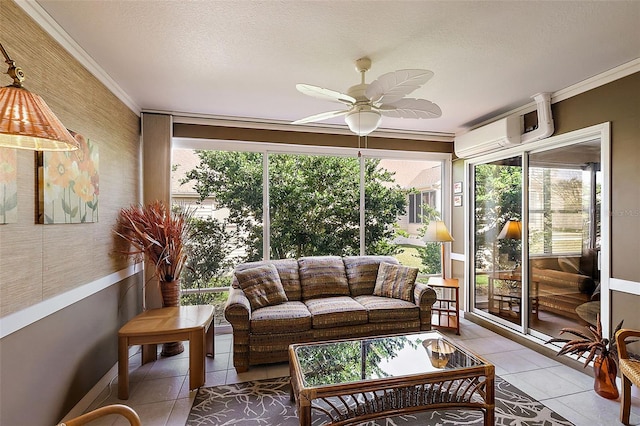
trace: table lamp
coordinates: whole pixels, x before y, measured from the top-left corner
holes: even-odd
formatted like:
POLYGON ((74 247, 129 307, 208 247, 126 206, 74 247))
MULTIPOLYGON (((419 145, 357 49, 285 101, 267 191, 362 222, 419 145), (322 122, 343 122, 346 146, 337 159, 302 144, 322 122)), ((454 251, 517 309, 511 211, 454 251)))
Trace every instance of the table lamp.
POLYGON ((442 256, 441 260, 442 268, 442 278, 445 279, 446 277, 445 262, 445 252, 444 243, 454 241, 453 237, 452 237, 443 221, 431 221, 427 227, 424 235, 423 240, 427 242, 438 242, 442 243, 442 256))

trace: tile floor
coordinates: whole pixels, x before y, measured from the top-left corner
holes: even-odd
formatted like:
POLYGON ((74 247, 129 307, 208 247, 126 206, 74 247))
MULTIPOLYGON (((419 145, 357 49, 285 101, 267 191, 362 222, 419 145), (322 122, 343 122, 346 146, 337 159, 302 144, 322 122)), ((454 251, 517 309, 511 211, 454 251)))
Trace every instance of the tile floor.
MULTIPOLYGON (((587 374, 569 367, 473 323, 461 319, 461 337, 449 332, 443 332, 496 365, 496 373, 563 416, 578 426, 604 426, 619 425, 619 401, 604 400, 593 391, 593 378, 587 374)), ((155 362, 140 366, 140 354, 133 355, 130 361, 130 399, 123 402, 117 398, 117 373, 89 408, 116 403, 126 403, 137 411, 145 426, 184 425, 197 392, 188 390, 188 349, 182 354, 169 358, 161 358, 155 362)), ((233 366, 231 354, 232 335, 228 334, 217 334, 215 342, 216 358, 206 360, 206 386, 235 383, 253 380, 286 376, 289 372, 287 363, 259 368, 251 368, 248 372, 237 374, 233 366)), ((634 399, 632 406, 631 425, 640 425, 640 399, 634 399)), ((124 425, 129 424, 111 415, 91 425, 124 425)))

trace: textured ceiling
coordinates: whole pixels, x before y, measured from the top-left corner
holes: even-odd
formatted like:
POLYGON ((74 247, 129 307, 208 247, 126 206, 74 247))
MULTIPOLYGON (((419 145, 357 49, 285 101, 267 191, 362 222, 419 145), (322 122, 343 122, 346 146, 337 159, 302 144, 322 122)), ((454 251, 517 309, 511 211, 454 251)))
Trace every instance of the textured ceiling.
MULTIPOLYGON (((500 113, 529 103, 532 95, 539 92, 555 92, 640 57, 640 2, 636 1, 335 1, 93 1, 40 0, 36 2, 85 50, 141 109, 287 122, 329 110, 340 109, 339 104, 303 96, 295 88, 295 83, 306 83, 344 92, 360 81, 353 61, 367 55, 374 62, 367 76, 367 83, 384 73, 405 68, 431 69, 436 76, 410 96, 433 100, 444 112, 439 119, 415 120, 383 118, 381 129, 455 133, 500 113)), ((344 124, 341 118, 326 123, 344 124)))

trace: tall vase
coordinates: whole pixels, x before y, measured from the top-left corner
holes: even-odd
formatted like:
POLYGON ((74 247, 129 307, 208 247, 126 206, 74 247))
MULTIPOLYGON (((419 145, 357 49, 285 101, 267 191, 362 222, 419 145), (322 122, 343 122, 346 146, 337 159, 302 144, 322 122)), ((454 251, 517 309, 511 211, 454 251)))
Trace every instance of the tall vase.
POLYGON ((594 389, 597 394, 607 399, 617 399, 619 395, 616 382, 617 372, 617 367, 614 359, 610 356, 604 356, 598 355, 594 361, 593 370, 594 368, 594 389))
MULTIPOLYGON (((168 282, 164 281, 160 281, 160 287, 163 303, 163 307, 175 307, 180 306, 180 285, 179 280, 175 280, 168 282)), ((167 357, 173 356, 181 353, 185 350, 182 342, 171 342, 169 343, 164 343, 162 350, 161 355, 167 357)))

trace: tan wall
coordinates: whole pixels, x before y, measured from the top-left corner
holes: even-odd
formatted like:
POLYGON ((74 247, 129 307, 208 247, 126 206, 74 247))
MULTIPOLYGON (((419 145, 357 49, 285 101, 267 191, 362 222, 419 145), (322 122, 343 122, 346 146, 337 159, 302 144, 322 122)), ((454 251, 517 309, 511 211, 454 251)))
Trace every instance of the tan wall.
MULTIPOLYGON (((556 128, 556 135, 608 121, 611 122, 611 270, 612 277, 640 283, 640 265, 638 261, 640 250, 640 175, 640 88, 640 72, 629 76, 553 105, 552 107, 556 128)), ((613 328, 623 318, 627 327, 640 328, 640 319, 637 314, 637 309, 640 304, 640 296, 613 291, 611 299, 611 323, 613 328)))
MULTIPOLYGON (((464 255, 465 251, 464 220, 464 215, 467 208, 464 198, 468 192, 468 186, 463 184, 463 190, 462 194, 451 194, 451 233, 455 240, 451 245, 451 254, 457 254, 464 255), (453 207, 453 199, 454 195, 463 195, 463 206, 453 207)), ((459 279, 459 305, 461 310, 466 310, 464 301, 467 297, 467 289, 464 282, 465 268, 465 261, 451 259, 451 277, 459 279)), ((464 160, 457 159, 452 162, 452 189, 455 182, 464 182, 464 160)))
MULTIPOLYGON (((18 223, 0 225, 0 317, 5 317, 110 275, 126 267, 129 263, 113 253, 114 239, 112 228, 119 209, 139 200, 139 118, 49 36, 13 2, 2 0, 0 4, 0 40, 11 57, 26 73, 25 87, 42 97, 66 126, 98 143, 100 183, 99 222, 88 224, 35 225, 35 173, 33 152, 18 150, 18 223)), ((7 336, 0 341, 1 374, 0 389, 0 424, 55 424, 96 382, 116 361, 117 327, 137 310, 136 290, 125 295, 122 286, 139 286, 139 276, 101 291, 7 336)), ((0 85, 10 84, 9 77, 1 74, 0 85)))
POLYGON ((611 243, 612 276, 616 278, 640 282, 640 263, 637 258, 640 251, 640 172, 638 166, 640 162, 640 72, 553 105, 552 109, 556 126, 555 135, 561 134, 607 121, 611 121, 611 231, 611 243))

